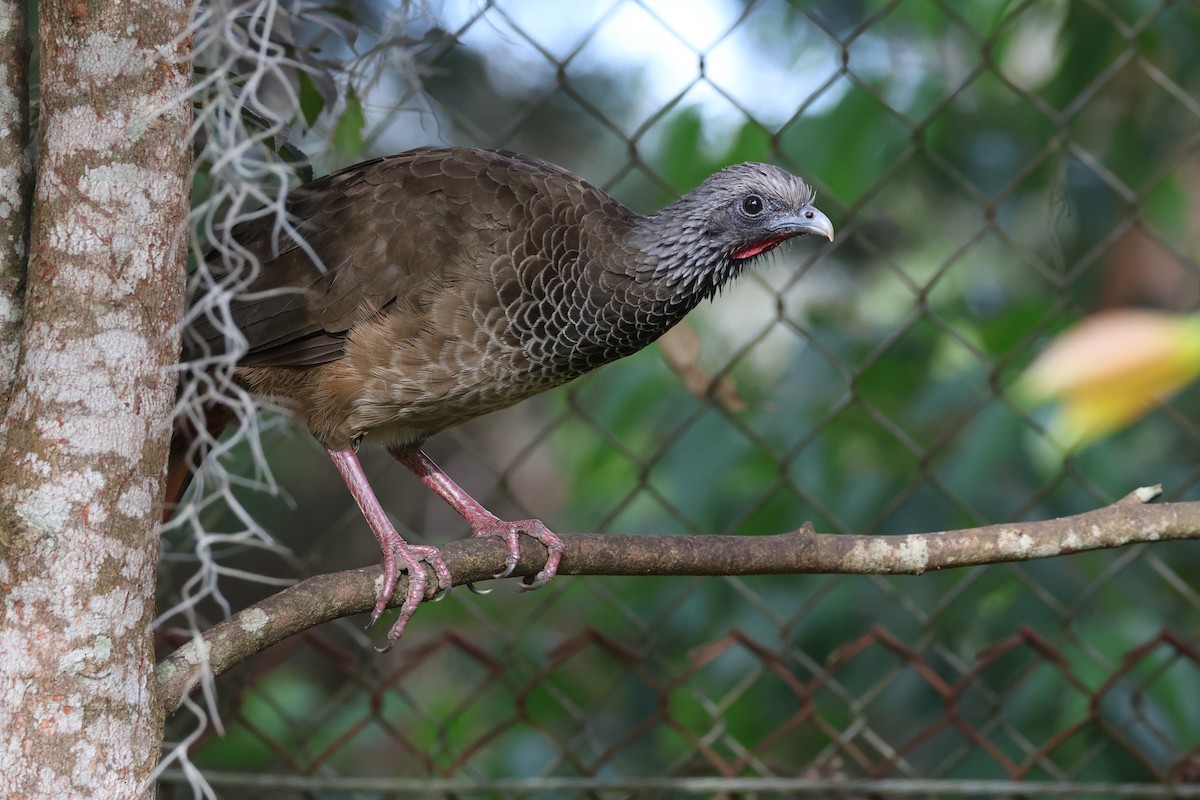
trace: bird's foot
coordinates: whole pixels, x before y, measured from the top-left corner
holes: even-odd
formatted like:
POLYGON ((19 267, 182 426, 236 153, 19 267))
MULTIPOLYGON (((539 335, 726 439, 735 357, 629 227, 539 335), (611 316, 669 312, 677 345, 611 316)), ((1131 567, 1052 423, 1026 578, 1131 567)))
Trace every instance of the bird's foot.
POLYGON ((383 580, 368 627, 375 624, 382 615, 395 592, 399 577, 399 560, 403 559, 407 566, 409 581, 404 602, 401 606, 399 616, 389 631, 387 644, 378 650, 385 652, 395 644, 419 605, 425 599, 429 583, 429 575, 424 565, 428 564, 433 568, 436 580, 434 588, 434 598, 440 600, 447 594, 452 586, 452 578, 448 567, 439 549, 431 546, 407 544, 397 534, 395 539, 383 543, 383 580))
POLYGON ((509 522, 493 517, 488 520, 483 520, 473 525, 474 537, 496 536, 504 538, 506 546, 505 569, 494 575, 495 579, 508 577, 515 570, 520 554, 520 537, 522 533, 535 539, 548 549, 547 561, 542 569, 531 581, 517 585, 519 590, 530 590, 539 588, 549 582, 557 572, 564 547, 563 541, 539 520, 524 520, 509 522))
MULTIPOLYGON (((390 446, 389 453, 406 466, 441 497, 469 523, 476 537, 489 536, 501 536, 506 544, 505 568, 493 577, 500 578, 508 577, 515 569, 520 555, 519 538, 521 533, 531 536, 547 548, 548 554, 545 565, 532 581, 519 585, 520 589, 534 589, 545 585, 556 574, 564 547, 562 540, 538 520, 504 521, 496 517, 458 485, 426 455, 418 449, 403 449, 390 446)), ((472 590, 481 593, 485 592, 472 586, 472 590)))
POLYGON ((424 564, 430 564, 437 582, 434 591, 435 597, 443 596, 452 586, 452 577, 441 553, 436 547, 407 544, 394 528, 370 486, 356 453, 357 441, 349 447, 341 449, 327 449, 328 454, 359 506, 372 532, 379 544, 383 558, 383 579, 371 617, 370 626, 378 621, 392 598, 399 578, 401 559, 407 564, 409 583, 399 617, 389 632, 387 645, 382 651, 389 649, 401 635, 407 623, 425 597, 429 582, 429 576, 424 564))

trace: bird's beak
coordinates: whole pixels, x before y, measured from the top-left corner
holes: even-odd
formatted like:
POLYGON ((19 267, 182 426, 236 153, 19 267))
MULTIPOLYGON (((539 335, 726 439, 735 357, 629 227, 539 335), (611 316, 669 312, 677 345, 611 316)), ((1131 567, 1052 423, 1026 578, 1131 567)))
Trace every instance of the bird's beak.
POLYGON ((820 235, 832 241, 835 234, 833 224, 825 214, 811 205, 805 205, 796 214, 782 219, 771 230, 781 233, 789 233, 793 235, 807 234, 820 235))

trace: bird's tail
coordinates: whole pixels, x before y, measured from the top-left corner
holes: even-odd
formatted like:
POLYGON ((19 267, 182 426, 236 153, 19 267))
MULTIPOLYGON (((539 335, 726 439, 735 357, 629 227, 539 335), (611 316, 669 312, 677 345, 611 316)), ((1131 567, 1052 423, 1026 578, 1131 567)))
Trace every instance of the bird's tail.
POLYGON ((195 426, 197 421, 190 417, 177 420, 173 431, 170 445, 163 515, 163 522, 168 521, 174 513, 209 450, 207 443, 215 441, 236 416, 235 412, 227 405, 206 404, 203 409, 202 424, 206 433, 200 436, 195 426))

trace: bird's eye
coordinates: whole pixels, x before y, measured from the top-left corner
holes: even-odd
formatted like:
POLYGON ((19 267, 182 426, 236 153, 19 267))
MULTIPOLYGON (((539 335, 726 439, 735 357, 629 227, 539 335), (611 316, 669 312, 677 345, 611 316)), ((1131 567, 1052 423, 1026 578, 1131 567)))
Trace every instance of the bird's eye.
POLYGON ((764 211, 764 201, 760 196, 752 194, 743 198, 741 206, 743 211, 750 216, 756 216, 764 211))

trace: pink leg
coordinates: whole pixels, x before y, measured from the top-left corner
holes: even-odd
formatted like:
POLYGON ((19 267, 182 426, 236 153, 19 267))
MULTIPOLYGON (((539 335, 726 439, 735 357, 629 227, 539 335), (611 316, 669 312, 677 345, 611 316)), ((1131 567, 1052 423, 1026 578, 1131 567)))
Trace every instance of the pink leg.
POLYGON ((428 581, 428 574, 421 562, 427 562, 433 567, 438 580, 438 589, 450 590, 452 579, 447 565, 436 547, 407 544, 389 521, 365 475, 355 451, 350 448, 340 450, 326 450, 359 506, 382 551, 384 572, 383 581, 371 618, 371 623, 376 622, 385 609, 395 590, 399 575, 398 556, 407 563, 409 582, 406 599, 401 608, 400 615, 388 635, 390 647, 399 637, 425 595, 428 581))
POLYGON ((556 574, 564 547, 562 540, 538 520, 503 521, 491 513, 460 487, 422 451, 389 448, 390 453, 413 472, 468 522, 475 536, 502 536, 506 543, 506 558, 504 570, 496 574, 497 579, 506 577, 512 573, 519 559, 519 536, 522 532, 534 538, 548 549, 546 564, 531 583, 517 585, 521 589, 534 589, 543 586, 556 574))

